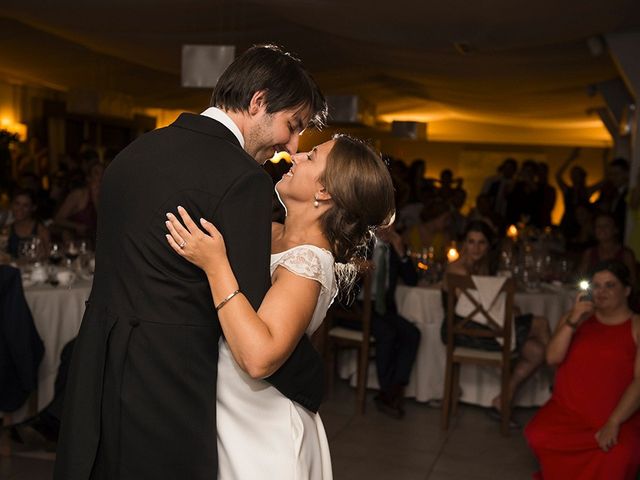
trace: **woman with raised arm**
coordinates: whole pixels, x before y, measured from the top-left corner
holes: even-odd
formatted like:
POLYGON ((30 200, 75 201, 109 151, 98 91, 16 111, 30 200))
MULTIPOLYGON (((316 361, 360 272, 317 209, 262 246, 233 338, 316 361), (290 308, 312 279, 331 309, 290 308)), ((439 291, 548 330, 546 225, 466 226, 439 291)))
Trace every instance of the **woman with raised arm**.
POLYGON ((310 335, 321 323, 340 285, 350 283, 348 271, 355 271, 354 263, 360 257, 376 226, 388 223, 393 213, 393 188, 389 173, 380 156, 363 143, 345 136, 338 136, 308 152, 293 155, 291 168, 277 185, 276 190, 287 211, 284 225, 274 224, 272 230, 271 287, 261 305, 256 310, 243 295, 226 256, 223 235, 214 225, 202 218, 196 223, 181 206, 178 211, 184 226, 174 214, 169 214, 167 240, 176 252, 204 270, 211 288, 212 300, 224 332, 218 365, 217 410, 219 479, 331 479, 332 475, 327 439, 319 416, 291 401, 262 379, 274 373, 287 359, 302 335, 310 335))
POLYGON ((564 210, 560 225, 562 231, 567 239, 573 238, 578 233, 580 225, 576 215, 576 209, 581 205, 589 205, 591 196, 602 187, 603 182, 601 181, 589 186, 586 184, 587 174, 584 168, 578 165, 574 165, 570 171, 571 184, 567 184, 564 180, 564 175, 568 167, 579 157, 581 149, 576 147, 558 169, 555 175, 556 182, 561 191, 563 196, 564 210))

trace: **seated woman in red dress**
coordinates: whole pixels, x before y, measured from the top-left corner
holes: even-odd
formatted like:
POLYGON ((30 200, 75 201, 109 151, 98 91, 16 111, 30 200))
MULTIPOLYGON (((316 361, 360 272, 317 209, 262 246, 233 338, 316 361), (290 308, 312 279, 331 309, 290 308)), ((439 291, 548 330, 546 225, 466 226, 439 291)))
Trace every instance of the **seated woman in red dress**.
POLYGON ((592 276, 593 301, 579 295, 572 310, 561 319, 547 348, 547 360, 550 365, 558 365, 552 398, 534 417, 525 430, 525 435, 540 464, 540 471, 534 478, 548 480, 635 480, 640 464, 640 353, 638 346, 640 335, 640 316, 632 312, 627 304, 631 291, 629 270, 620 260, 608 260, 597 265, 592 276))

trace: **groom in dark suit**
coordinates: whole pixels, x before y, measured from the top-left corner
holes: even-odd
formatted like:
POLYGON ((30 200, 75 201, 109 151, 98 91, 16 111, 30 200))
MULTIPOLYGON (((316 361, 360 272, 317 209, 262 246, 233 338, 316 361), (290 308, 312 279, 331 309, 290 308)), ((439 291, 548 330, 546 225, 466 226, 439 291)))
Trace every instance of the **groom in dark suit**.
MULTIPOLYGON (((326 117, 326 104, 321 92, 297 59, 271 45, 250 48, 231 65, 221 77, 213 93, 212 106, 200 115, 182 114, 171 126, 145 134, 122 151, 106 171, 101 191, 94 284, 74 351, 55 472, 55 480, 135 480, 216 479, 217 469, 215 399, 220 328, 204 272, 175 254, 165 241, 165 213, 181 205, 196 217, 211 219, 224 235, 230 261, 241 289, 256 310, 269 287, 270 232, 272 181, 259 165, 279 150, 297 151, 299 133, 309 125, 320 125, 326 117)), ((305 336, 280 370, 267 380, 283 394, 312 411, 317 411, 322 394, 322 362, 305 336)))

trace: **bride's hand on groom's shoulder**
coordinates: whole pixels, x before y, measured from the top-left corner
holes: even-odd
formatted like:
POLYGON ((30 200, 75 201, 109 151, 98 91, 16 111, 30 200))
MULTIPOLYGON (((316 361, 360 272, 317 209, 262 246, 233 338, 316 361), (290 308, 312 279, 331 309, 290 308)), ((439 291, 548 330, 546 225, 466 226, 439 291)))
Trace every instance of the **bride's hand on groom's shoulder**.
POLYGON ((172 213, 167 213, 166 225, 169 231, 166 237, 169 244, 177 253, 192 263, 209 272, 213 271, 216 265, 220 265, 222 259, 226 260, 226 250, 223 237, 214 225, 210 222, 201 218, 199 222, 202 228, 200 228, 183 207, 179 206, 178 213, 184 224, 172 213))

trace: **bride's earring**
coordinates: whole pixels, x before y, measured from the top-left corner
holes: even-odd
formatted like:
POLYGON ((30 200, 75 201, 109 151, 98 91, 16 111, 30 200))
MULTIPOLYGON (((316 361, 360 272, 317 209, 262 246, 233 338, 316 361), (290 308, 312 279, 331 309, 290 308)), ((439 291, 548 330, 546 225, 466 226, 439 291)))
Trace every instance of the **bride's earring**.
POLYGON ((313 202, 314 208, 318 208, 319 206, 319 202, 317 198, 317 197, 314 196, 314 204, 313 202))

